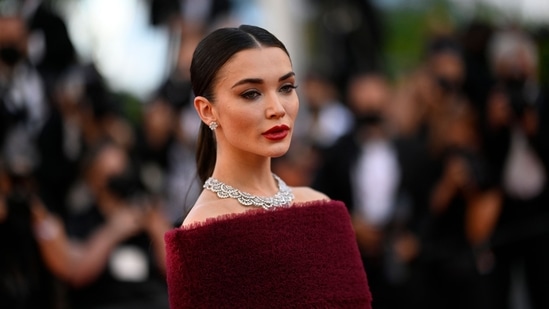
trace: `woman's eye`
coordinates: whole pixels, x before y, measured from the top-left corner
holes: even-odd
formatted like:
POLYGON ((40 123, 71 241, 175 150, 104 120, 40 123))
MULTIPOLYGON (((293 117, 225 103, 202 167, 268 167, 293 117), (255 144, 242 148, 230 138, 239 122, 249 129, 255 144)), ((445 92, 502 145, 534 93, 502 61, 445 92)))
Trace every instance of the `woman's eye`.
POLYGON ((246 99, 251 100, 255 99, 260 96, 260 93, 258 91, 252 90, 253 91, 248 91, 243 93, 241 96, 246 99))
POLYGON ((289 93, 293 91, 293 90, 297 88, 297 86, 296 85, 288 84, 289 85, 285 85, 281 87, 280 91, 284 93, 289 93))

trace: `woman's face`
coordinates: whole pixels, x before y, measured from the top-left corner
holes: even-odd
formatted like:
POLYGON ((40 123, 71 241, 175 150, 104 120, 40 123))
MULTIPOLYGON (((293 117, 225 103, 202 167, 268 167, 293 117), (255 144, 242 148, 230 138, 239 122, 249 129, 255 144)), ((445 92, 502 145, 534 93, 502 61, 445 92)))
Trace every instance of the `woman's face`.
POLYGON ((289 57, 282 49, 274 47, 256 48, 241 51, 234 55, 218 72, 214 89, 215 102, 213 106, 213 116, 219 126, 216 130, 216 137, 219 151, 221 155, 225 151, 233 151, 254 154, 269 157, 278 157, 286 153, 290 145, 294 121, 297 115, 299 103, 295 88, 295 77, 289 57))

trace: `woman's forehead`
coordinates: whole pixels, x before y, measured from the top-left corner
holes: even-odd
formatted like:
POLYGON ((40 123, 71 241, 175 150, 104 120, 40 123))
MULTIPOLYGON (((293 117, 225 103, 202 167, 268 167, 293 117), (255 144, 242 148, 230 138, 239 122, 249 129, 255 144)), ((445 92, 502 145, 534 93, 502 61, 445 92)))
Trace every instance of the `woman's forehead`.
POLYGON ((240 51, 232 56, 223 66, 218 73, 219 80, 237 80, 243 78, 258 78, 262 79, 273 78, 277 79, 291 71, 292 71, 292 65, 289 56, 281 49, 277 47, 259 47, 240 51))

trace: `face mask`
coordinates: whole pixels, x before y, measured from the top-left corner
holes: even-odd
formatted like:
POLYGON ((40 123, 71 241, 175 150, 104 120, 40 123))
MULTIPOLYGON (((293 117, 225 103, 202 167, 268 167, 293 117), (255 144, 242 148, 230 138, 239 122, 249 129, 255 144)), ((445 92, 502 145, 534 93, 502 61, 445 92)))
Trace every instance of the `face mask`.
POLYGON ((521 75, 517 75, 517 76, 505 78, 501 80, 503 86, 511 107, 516 116, 522 116, 524 112, 526 107, 533 105, 526 94, 525 90, 526 84, 526 77, 521 75))
POLYGON ((384 118, 381 112, 377 111, 369 111, 361 114, 356 117, 357 124, 360 126, 375 126, 381 124, 384 120, 384 118))
POLYGON ((442 90, 446 93, 457 93, 460 89, 460 83, 451 79, 441 76, 437 76, 436 79, 437 83, 442 90))
POLYGON ((517 74, 516 76, 512 76, 506 77, 501 79, 501 81, 506 90, 511 91, 523 91, 524 87, 526 83, 526 76, 523 74, 517 74))
POLYGON ((10 67, 12 67, 16 64, 21 60, 23 56, 22 52, 18 49, 12 46, 6 46, 1 48, 0 49, 0 60, 10 67))

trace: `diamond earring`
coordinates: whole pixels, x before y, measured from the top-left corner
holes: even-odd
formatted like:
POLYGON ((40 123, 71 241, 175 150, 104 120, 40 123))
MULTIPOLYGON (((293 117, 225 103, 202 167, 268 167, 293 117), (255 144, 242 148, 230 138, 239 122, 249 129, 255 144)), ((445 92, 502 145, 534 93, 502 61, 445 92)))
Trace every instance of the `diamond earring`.
POLYGON ((218 127, 218 123, 214 121, 209 124, 209 128, 213 131, 218 127))

